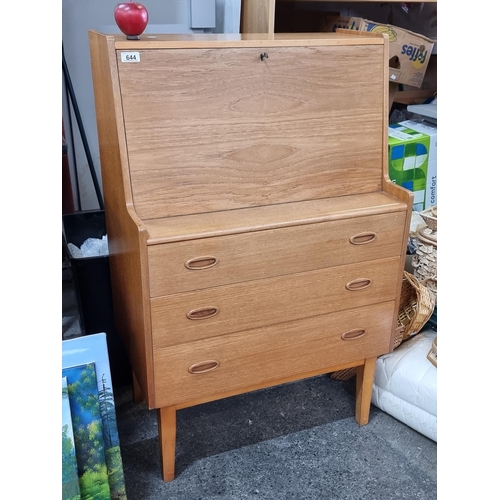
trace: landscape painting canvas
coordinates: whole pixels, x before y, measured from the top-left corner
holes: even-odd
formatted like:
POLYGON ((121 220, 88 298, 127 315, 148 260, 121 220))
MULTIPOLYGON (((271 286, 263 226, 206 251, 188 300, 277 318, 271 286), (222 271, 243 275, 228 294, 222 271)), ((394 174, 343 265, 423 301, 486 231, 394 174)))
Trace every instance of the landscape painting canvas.
POLYGON ((71 411, 69 401, 67 378, 63 376, 62 381, 62 500, 81 500, 78 473, 74 440, 73 429, 71 417, 71 411))
POLYGON ((77 462, 81 500, 110 500, 110 490, 106 463, 102 424, 99 407, 99 399, 95 367, 94 363, 89 363, 79 366, 64 368, 62 372, 67 379, 67 383, 77 462))
POLYGON ((96 373, 100 412, 103 430, 104 444, 110 491, 110 499, 115 500, 126 500, 125 484, 118 431, 111 374, 105 333, 99 333, 62 341, 62 368, 89 363, 94 363, 96 373))

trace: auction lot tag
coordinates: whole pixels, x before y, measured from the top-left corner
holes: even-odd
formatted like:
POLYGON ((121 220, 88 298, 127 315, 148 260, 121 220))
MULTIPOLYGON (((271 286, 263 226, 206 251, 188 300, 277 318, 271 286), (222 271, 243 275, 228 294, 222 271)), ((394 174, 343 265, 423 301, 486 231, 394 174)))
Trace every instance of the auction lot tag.
POLYGON ((121 52, 121 61, 124 62, 140 62, 140 53, 138 52, 121 52))

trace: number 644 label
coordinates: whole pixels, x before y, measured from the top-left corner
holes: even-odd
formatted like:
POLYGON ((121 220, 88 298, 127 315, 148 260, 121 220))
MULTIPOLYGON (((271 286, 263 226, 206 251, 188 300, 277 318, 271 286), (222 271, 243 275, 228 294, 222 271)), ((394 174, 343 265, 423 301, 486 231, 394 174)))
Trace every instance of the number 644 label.
POLYGON ((124 62, 140 62, 140 53, 138 52, 121 52, 121 61, 124 62))

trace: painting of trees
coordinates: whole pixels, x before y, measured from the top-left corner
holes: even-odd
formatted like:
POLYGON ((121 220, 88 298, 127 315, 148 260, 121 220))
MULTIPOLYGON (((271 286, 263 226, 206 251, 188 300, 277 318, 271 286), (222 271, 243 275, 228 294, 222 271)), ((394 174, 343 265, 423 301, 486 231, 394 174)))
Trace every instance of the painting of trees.
POLYGON ((106 462, 97 384, 95 368, 93 363, 64 369, 63 373, 68 379, 68 390, 72 419, 80 491, 82 500, 110 500, 110 490, 106 462))
POLYGON ((102 491, 108 488, 109 500, 126 500, 125 482, 120 447, 106 336, 105 332, 78 337, 62 341, 63 377, 68 370, 75 370, 71 375, 71 397, 76 412, 74 418, 80 427, 73 431, 78 442, 77 454, 81 448, 84 458, 78 461, 79 484, 84 486, 88 496, 82 498, 100 500, 102 491), (107 477, 103 476, 106 470, 107 477))
POLYGON ((114 402, 114 397, 111 385, 107 385, 106 375, 103 373, 99 382, 99 396, 100 412, 103 425, 103 433, 106 458, 106 462, 108 469, 108 478, 111 494, 111 500, 126 500, 125 484, 117 426, 114 402))
POLYGON ((72 425, 67 382, 67 378, 63 376, 62 381, 62 500, 81 500, 76 459, 76 453, 74 444, 73 429, 72 425))

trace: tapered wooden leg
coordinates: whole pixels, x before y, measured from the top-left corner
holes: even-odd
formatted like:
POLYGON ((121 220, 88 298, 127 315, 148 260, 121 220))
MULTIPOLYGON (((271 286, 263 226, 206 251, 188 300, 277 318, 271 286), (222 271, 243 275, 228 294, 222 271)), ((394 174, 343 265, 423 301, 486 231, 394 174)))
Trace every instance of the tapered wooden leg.
POLYGON ((133 401, 137 404, 142 402, 144 398, 143 397, 142 391, 140 387, 134 372, 132 372, 132 391, 133 401))
POLYGON ((369 414, 371 402, 371 398, 377 358, 373 358, 365 359, 365 363, 357 368, 356 391, 356 403, 355 418, 359 425, 366 425, 369 420, 369 414))
POLYGON ((158 409, 158 424, 160 447, 161 462, 163 479, 166 482, 173 480, 175 476, 175 460, 176 438, 176 411, 175 407, 166 407, 158 409))

